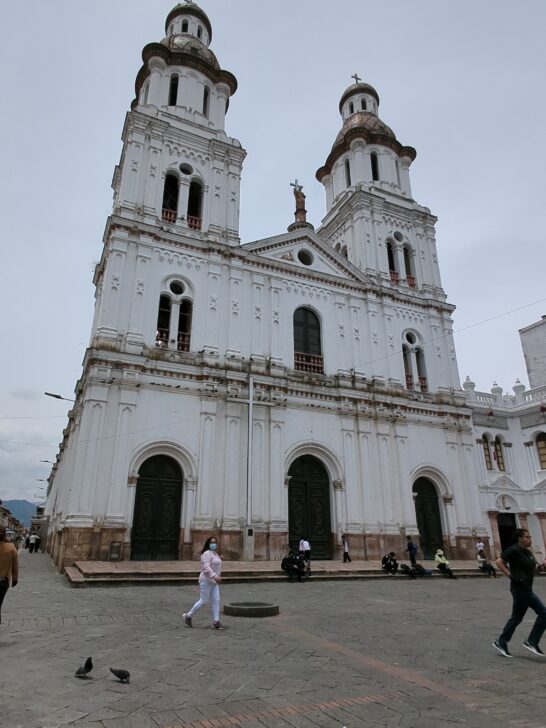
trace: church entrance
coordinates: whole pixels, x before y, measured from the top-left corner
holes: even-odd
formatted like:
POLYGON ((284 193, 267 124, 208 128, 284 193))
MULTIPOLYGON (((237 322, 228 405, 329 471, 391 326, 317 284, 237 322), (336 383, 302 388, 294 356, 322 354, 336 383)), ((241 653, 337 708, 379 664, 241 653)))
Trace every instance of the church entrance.
POLYGON ((437 490, 434 484, 428 478, 422 477, 416 480, 413 486, 413 492, 415 496, 416 519, 420 537, 420 543, 425 559, 433 559, 437 549, 443 549, 443 538, 441 521, 437 490))
POLYGON ((162 454, 147 459, 140 467, 136 490, 132 531, 131 560, 177 560, 180 525, 183 475, 180 466, 171 458, 162 454))
POLYGON ((299 458, 291 465, 288 474, 291 478, 289 482, 289 502, 288 506, 289 524, 289 541, 291 548, 297 549, 301 538, 307 539, 311 546, 311 555, 313 559, 332 559, 332 545, 330 507, 330 484, 328 475, 322 463, 315 457, 307 455, 299 458))
POLYGON ((502 552, 512 544, 513 534, 517 527, 515 514, 511 513, 498 513, 497 518, 498 527, 501 549, 502 552))

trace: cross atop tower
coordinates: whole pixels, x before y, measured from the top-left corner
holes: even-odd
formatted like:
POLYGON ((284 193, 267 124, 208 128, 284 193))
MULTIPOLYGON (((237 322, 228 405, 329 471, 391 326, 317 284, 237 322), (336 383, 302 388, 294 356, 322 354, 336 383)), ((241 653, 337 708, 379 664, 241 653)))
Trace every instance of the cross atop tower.
POLYGON ((352 75, 351 78, 354 78, 355 82, 355 84, 357 84, 362 80, 356 73, 352 75))
POLYGON ((297 179, 297 177, 293 183, 290 183, 290 187, 291 186, 295 188, 294 191, 297 192, 301 191, 302 189, 302 185, 300 185, 297 179))

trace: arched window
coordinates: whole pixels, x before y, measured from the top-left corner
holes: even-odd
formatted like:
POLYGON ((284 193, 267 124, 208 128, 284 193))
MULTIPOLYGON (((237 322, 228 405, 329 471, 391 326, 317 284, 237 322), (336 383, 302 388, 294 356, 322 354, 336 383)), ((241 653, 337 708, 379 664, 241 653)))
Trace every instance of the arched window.
POLYGON ((175 223, 177 216, 179 189, 179 181, 177 176, 173 174, 167 174, 165 179, 162 208, 162 219, 168 222, 175 223))
POLYGON ((371 161, 372 181, 380 181, 379 166, 379 161, 377 152, 371 152, 370 157, 371 161))
POLYGON ((396 264, 393 244, 391 240, 387 240, 386 244, 386 248, 388 261, 388 267, 392 283, 396 285, 399 281, 399 276, 398 272, 396 268, 396 264))
POLYGON ((505 464, 504 459, 503 448, 502 443, 499 437, 497 436, 494 441, 494 456, 497 466, 498 470, 504 472, 505 470, 505 464))
POLYGON ((183 20, 181 30, 182 33, 187 33, 188 31, 188 20, 183 20))
POLYGON ((416 282, 413 265, 413 260, 410 247, 406 245, 403 248, 404 264, 407 284, 412 288, 416 288, 416 282))
POLYGON ((346 158, 344 163, 345 173, 346 186, 349 187, 351 186, 351 177, 350 162, 348 158, 346 158))
POLYGON ((202 28, 203 27, 199 26, 197 28, 197 36, 200 40, 202 37, 202 28))
POLYGON ((493 469, 489 438, 485 433, 482 438, 482 444, 486 469, 491 471, 493 469))
POLYGON ((419 382, 419 387, 422 392, 428 392, 428 387, 427 376, 426 372, 424 350, 420 347, 416 347, 415 352, 416 359, 417 371, 419 382))
POLYGON ((201 230, 202 224, 202 212, 203 190, 202 184, 197 180, 192 180, 190 186, 188 199, 187 218, 188 227, 195 230, 201 230))
POLYGON ((402 347, 404 368, 405 380, 406 389, 413 390, 413 376, 411 362, 411 350, 405 343, 402 347))
POLYGON ((348 256, 347 245, 343 245, 340 249, 340 253, 344 258, 348 258, 348 256))
POLYGON ((354 105, 352 101, 349 105, 349 112, 351 115, 354 114, 354 105))
POLYGON ((171 299, 166 295, 161 295, 160 297, 157 322, 155 343, 157 347, 164 348, 168 347, 170 325, 171 307, 171 299))
POLYGON ((202 113, 205 118, 208 118, 209 114, 209 110, 210 92, 209 88, 206 86, 204 87, 203 98, 203 106, 202 113))
POLYGON ((318 373, 324 373, 323 360, 321 348, 321 339, 320 322, 318 316, 311 310, 305 307, 300 307, 294 313, 293 321, 294 339, 294 355, 295 369, 302 371, 318 373))
POLYGON ((191 326, 192 318, 192 302, 185 298, 180 305, 178 328, 177 347, 178 351, 189 351, 190 349, 191 326))
POLYGON ((168 106, 175 106, 177 103, 178 90, 179 80, 179 76, 176 74, 172 74, 170 78, 169 93, 168 106))
POLYGON ((536 444, 539 460, 539 466, 541 470, 546 470, 546 433, 539 433, 536 439, 536 444))
POLYGON ((363 98, 361 100, 361 110, 366 111, 367 109, 367 105, 366 100, 367 99, 363 98))

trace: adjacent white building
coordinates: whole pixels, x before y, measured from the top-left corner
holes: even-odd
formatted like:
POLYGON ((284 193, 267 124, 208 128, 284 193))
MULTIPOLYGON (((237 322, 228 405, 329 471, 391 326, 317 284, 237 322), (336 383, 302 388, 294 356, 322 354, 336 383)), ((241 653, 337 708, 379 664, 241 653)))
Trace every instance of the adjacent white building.
MULTIPOLYGON (((508 512, 540 534, 546 472, 541 453, 546 382, 508 399, 501 394, 482 395, 467 381, 461 390, 452 330, 452 307, 442 287, 435 240, 435 216, 412 198, 409 169, 416 156, 379 117, 379 96, 373 87, 357 79, 340 97, 341 129, 316 176, 325 188, 326 214, 317 231, 306 219, 303 191, 295 185, 296 220, 277 236, 242 244, 239 237, 239 188, 245 152, 239 141, 226 135, 223 122, 238 81, 221 67, 209 47, 213 29, 203 9, 191 2, 178 5, 167 16, 165 39, 145 46, 133 101, 124 126, 122 154, 113 176, 114 204, 105 228, 103 253, 95 272, 96 300, 90 345, 50 482, 47 505, 49 521, 48 549, 60 567, 85 558, 195 559, 206 536, 215 534, 226 558, 277 559, 302 535, 310 539, 315 557, 333 558, 344 532, 355 558, 376 558, 386 550, 400 551, 408 534, 419 540, 426 555, 442 544, 453 557, 473 557, 476 536, 500 547, 499 517, 508 512), (496 460, 485 466, 483 438, 501 437, 506 469, 496 460)), ((544 340, 544 328, 529 348, 533 363, 544 340)))

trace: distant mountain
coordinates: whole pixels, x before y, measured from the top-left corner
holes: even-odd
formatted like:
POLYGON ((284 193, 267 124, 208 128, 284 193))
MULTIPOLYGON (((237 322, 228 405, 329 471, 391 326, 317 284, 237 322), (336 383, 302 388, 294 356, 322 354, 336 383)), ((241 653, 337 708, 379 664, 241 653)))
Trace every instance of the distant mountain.
POLYGON ((32 503, 26 500, 4 500, 2 504, 11 511, 14 517, 27 527, 30 527, 31 518, 36 515, 36 503, 32 503))

